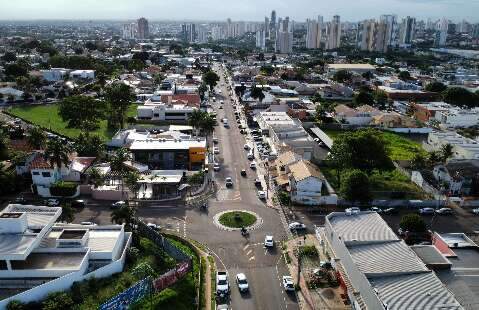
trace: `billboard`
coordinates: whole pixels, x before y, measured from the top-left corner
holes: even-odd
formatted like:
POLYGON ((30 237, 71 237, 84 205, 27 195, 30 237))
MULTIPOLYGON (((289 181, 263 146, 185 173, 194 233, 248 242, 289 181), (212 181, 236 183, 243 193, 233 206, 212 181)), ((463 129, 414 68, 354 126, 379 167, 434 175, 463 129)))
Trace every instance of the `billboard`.
POLYGON ((144 297, 150 292, 151 288, 151 278, 145 278, 135 284, 129 288, 106 302, 99 307, 100 310, 118 310, 127 309, 129 305, 133 304, 144 297))
POLYGON ((179 263, 175 268, 170 270, 164 274, 162 275, 157 279, 153 281, 153 286, 156 292, 157 292, 161 291, 177 282, 180 279, 188 272, 191 266, 191 262, 189 261, 186 261, 179 263))

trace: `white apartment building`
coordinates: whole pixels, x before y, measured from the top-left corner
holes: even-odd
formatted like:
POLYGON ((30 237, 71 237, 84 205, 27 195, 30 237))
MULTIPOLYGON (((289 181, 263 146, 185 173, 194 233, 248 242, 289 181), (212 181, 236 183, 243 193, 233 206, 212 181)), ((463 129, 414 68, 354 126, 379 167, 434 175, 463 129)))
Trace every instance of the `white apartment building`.
POLYGON ((69 71, 68 69, 60 68, 52 68, 48 70, 41 70, 42 75, 43 79, 49 82, 54 82, 64 80, 65 76, 67 76, 69 71))
POLYGON ((336 15, 335 15, 330 23, 328 23, 328 37, 326 47, 327 50, 339 48, 340 47, 341 37, 341 27, 340 16, 336 15))
POLYGON ((434 131, 428 134, 427 142, 423 144, 424 148, 429 151, 439 151, 443 145, 449 144, 453 146, 453 157, 456 159, 479 159, 479 142, 475 140, 462 136, 457 133, 453 131, 448 131, 444 132, 438 131, 434 131))
POLYGON ((306 48, 309 49, 318 49, 321 47, 322 35, 323 20, 322 16, 318 16, 318 20, 307 20, 306 23, 307 32, 306 37, 306 48))
POLYGON ((446 128, 462 128, 474 126, 478 125, 479 121, 479 109, 464 110, 457 108, 452 108, 445 111, 440 111, 435 114, 434 118, 439 122, 441 127, 446 128))
POLYGON ((68 290, 74 282, 85 280, 93 277, 98 278, 108 277, 123 270, 126 257, 126 252, 131 242, 131 232, 125 232, 123 225, 112 225, 102 226, 55 223, 59 218, 63 209, 59 207, 50 207, 26 205, 10 204, 0 213, 0 267, 0 284, 3 298, 0 302, 0 309, 5 309, 7 304, 13 300, 24 302, 38 301, 46 297, 49 293, 68 290))
POLYGON ((74 79, 78 79, 93 80, 95 77, 95 70, 75 70, 70 72, 70 78, 74 79))
POLYGON ((289 17, 287 17, 279 23, 279 28, 277 32, 276 37, 275 51, 280 53, 283 54, 287 54, 292 53, 293 45, 293 34, 289 20, 289 17))
POLYGON ((256 47, 264 51, 266 47, 266 31, 263 29, 259 29, 261 30, 256 31, 256 47))

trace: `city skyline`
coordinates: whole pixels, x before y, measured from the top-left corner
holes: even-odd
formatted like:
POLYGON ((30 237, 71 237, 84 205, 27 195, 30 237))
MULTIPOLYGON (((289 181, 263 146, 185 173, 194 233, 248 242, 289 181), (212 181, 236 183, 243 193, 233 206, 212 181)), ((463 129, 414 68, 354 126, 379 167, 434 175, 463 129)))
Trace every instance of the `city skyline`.
POLYGON ((224 1, 214 0, 201 0, 193 2, 185 0, 163 3, 148 0, 128 1, 121 1, 105 0, 100 3, 92 0, 78 1, 71 1, 65 6, 66 1, 56 0, 40 1, 26 0, 2 3, 2 9, 0 13, 0 20, 60 19, 93 20, 101 19, 116 20, 135 19, 139 16, 143 16, 152 21, 161 20, 179 20, 217 21, 229 18, 234 20, 255 21, 262 21, 274 8, 279 16, 289 16, 291 20, 302 21, 320 14, 329 20, 335 15, 340 15, 342 21, 357 21, 381 15, 394 13, 399 16, 411 15, 419 19, 433 18, 438 19, 444 16, 456 22, 466 19, 471 22, 479 22, 479 16, 473 12, 479 11, 479 0, 368 0, 367 3, 342 0, 336 0, 333 7, 326 1, 303 0, 292 3, 288 1, 274 1, 268 0, 259 2, 251 0, 239 2, 229 1, 226 6, 224 1))

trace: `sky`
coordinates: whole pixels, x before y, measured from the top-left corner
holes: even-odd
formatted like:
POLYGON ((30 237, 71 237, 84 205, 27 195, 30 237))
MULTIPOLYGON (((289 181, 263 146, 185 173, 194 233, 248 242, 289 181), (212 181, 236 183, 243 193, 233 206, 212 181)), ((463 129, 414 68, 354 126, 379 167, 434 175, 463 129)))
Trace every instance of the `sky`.
POLYGON ((307 18, 313 18, 318 15, 323 15, 325 20, 329 20, 334 15, 340 15, 342 20, 353 21, 369 18, 376 18, 383 14, 396 14, 400 17, 410 15, 419 18, 440 18, 444 16, 455 21, 467 20, 473 22, 479 22, 479 0, 0 0, 0 20, 59 19, 79 19, 84 20, 107 19, 121 20, 128 19, 135 19, 142 16, 152 20, 224 20, 229 17, 233 20, 259 21, 270 15, 271 10, 275 9, 278 17, 287 16, 297 21, 303 21, 307 18))

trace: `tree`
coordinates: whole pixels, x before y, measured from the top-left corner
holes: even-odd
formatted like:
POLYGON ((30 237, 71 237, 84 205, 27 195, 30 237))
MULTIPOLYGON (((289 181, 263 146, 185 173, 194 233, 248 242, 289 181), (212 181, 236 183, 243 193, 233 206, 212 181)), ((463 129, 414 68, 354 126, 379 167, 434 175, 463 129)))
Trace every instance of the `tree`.
POLYGON ((54 293, 50 293, 44 301, 43 300, 42 306, 42 310, 56 310, 73 308, 74 304, 73 300, 71 298, 67 293, 63 292, 56 292, 54 293))
POLYGON ((135 209, 127 205, 124 205, 112 211, 111 215, 111 219, 113 223, 120 224, 125 224, 129 227, 131 227, 131 223, 133 222, 135 214, 135 209))
POLYGON ((323 99, 321 95, 317 92, 311 97, 311 101, 315 103, 321 102, 323 99))
POLYGON ((69 156, 72 150, 70 144, 64 141, 59 138, 55 138, 48 141, 44 154, 46 158, 49 162, 52 168, 56 166, 59 170, 63 165, 67 166, 70 162, 69 156))
POLYGON ((362 129, 360 130, 339 135, 334 143, 330 153, 330 158, 333 160, 333 164, 356 169, 364 170, 369 174, 374 170, 390 170, 394 167, 391 160, 388 155, 387 143, 379 131, 372 129, 362 129))
POLYGON ((409 71, 405 70, 404 71, 400 71, 398 75, 398 78, 404 81, 410 80, 411 78, 409 71))
POLYGON ((5 52, 5 53, 2 57, 1 59, 6 62, 13 62, 17 60, 16 54, 13 52, 5 52))
POLYGON ((45 147, 47 141, 47 137, 44 131, 41 129, 35 126, 34 126, 29 129, 27 137, 27 141, 30 146, 35 149, 43 149, 43 147, 45 147))
POLYGON ((209 113, 205 114, 200 123, 200 127, 202 131, 206 134, 209 134, 213 132, 215 127, 216 123, 215 119, 210 115, 208 114, 209 113))
POLYGON ((25 67, 17 63, 12 63, 14 64, 10 64, 6 65, 4 71, 5 75, 11 79, 13 78, 13 79, 18 77, 21 76, 26 76, 28 71, 26 70, 29 70, 25 67))
POLYGON ((322 122, 326 121, 328 119, 327 114, 333 111, 335 104, 336 103, 326 102, 321 102, 316 106, 315 115, 316 120, 322 122))
POLYGON ((370 202, 372 198, 372 194, 370 188, 369 179, 367 175, 360 170, 355 169, 351 171, 346 175, 342 184, 341 183, 340 192, 343 198, 354 203, 357 201, 363 204, 370 202))
POLYGON ((202 121, 204 117, 204 113, 208 113, 197 109, 190 113, 188 117, 188 122, 190 126, 197 130, 200 128, 201 124, 202 121))
POLYGON ((440 82, 436 81, 435 81, 426 85, 425 90, 431 92, 442 92, 446 90, 447 88, 448 87, 444 84, 440 82))
POLYGON ((475 94, 462 87, 450 87, 442 93, 444 101, 450 104, 457 106, 465 106, 471 108, 479 106, 479 97, 475 94))
POLYGON ((428 153, 428 165, 432 167, 439 163, 441 160, 441 154, 439 152, 435 151, 432 151, 428 153))
POLYGON ((154 277, 156 276, 156 272, 154 270, 151 266, 151 265, 146 262, 143 262, 139 264, 132 269, 132 274, 136 276, 139 279, 143 279, 147 277, 154 277))
POLYGON ((265 75, 266 76, 272 76, 275 71, 275 68, 273 66, 269 65, 267 66, 262 66, 260 69, 261 74, 265 75))
POLYGON ((125 179, 125 183, 129 190, 133 193, 135 198, 137 197, 138 190, 140 189, 140 185, 138 182, 140 178, 140 174, 136 171, 130 171, 126 174, 125 179))
POLYGON ((447 143, 447 144, 442 145, 440 152, 441 154, 441 158, 443 162, 445 162, 450 158, 452 157, 454 153, 453 151, 453 147, 451 144, 447 143))
POLYGON ((80 129, 85 132, 87 132, 98 128, 98 121, 104 116, 105 108, 105 103, 102 101, 98 101, 91 97, 83 96, 71 96, 63 99, 59 106, 58 113, 63 120, 68 123, 67 127, 80 129))
POLYGON ((373 92, 373 96, 374 100, 378 106, 383 107, 385 107, 387 103, 388 99, 388 97, 385 91, 381 90, 378 89, 373 92))
POLYGON ((131 160, 131 154, 130 154, 128 149, 124 148, 121 148, 117 150, 116 151, 110 160, 110 168, 113 173, 122 177, 123 177, 131 170, 124 163, 131 160))
POLYGON ((75 217, 75 211, 72 207, 70 203, 66 203, 61 206, 62 208, 62 212, 60 217, 60 221, 69 223, 73 222, 73 221, 75 217))
POLYGON ((370 71, 369 71, 362 73, 362 77, 369 81, 370 79, 374 78, 374 74, 370 71))
POLYGON ((98 157, 102 156, 105 150, 103 142, 98 135, 91 135, 87 132, 85 133, 81 132, 76 140, 74 145, 75 149, 79 156, 85 157, 98 157))
POLYGON ((408 214, 402 217, 399 225, 402 230, 414 233, 421 233, 426 231, 426 225, 423 219, 417 214, 408 214))
POLYGON ((412 169, 417 170, 421 170, 425 168, 427 163, 427 160, 425 156, 421 153, 415 153, 413 156, 412 160, 411 158, 411 165, 412 169))
POLYGON ((370 92, 361 91, 356 95, 354 96, 353 101, 354 106, 369 105, 374 105, 374 99, 370 92))
POLYGON ((123 128, 125 121, 126 117, 126 113, 134 97, 130 87, 124 84, 115 84, 107 88, 106 89, 105 99, 108 104, 108 108, 109 118, 108 120, 110 128, 123 128))
POLYGON ((351 81, 352 77, 352 73, 346 70, 339 70, 335 72, 333 76, 333 80, 339 83, 342 83, 351 81))
POLYGON ((198 88, 198 90, 201 100, 204 100, 206 91, 207 91, 207 85, 204 83, 202 83, 198 88))
POLYGON ((27 310, 27 307, 21 302, 17 300, 14 300, 9 302, 6 308, 8 310, 27 310))
POLYGON ((210 70, 203 75, 203 79, 204 83, 210 87, 210 90, 213 90, 217 83, 220 79, 218 75, 213 71, 210 70))
POLYGON ((96 188, 105 184, 105 176, 101 173, 99 169, 95 168, 93 168, 89 170, 88 174, 89 184, 93 184, 96 188))
POLYGON ((251 90, 251 97, 255 99, 258 99, 261 103, 265 96, 263 92, 262 89, 255 86, 253 86, 251 90))

